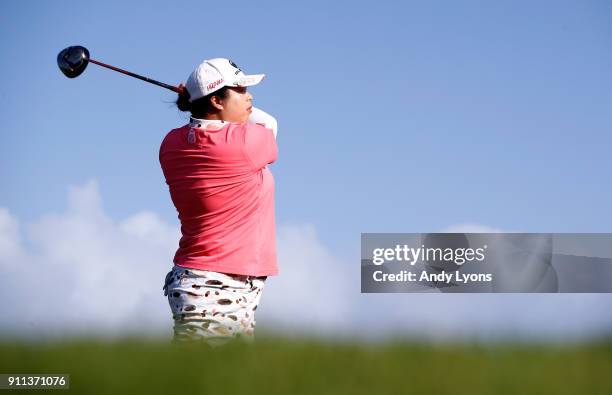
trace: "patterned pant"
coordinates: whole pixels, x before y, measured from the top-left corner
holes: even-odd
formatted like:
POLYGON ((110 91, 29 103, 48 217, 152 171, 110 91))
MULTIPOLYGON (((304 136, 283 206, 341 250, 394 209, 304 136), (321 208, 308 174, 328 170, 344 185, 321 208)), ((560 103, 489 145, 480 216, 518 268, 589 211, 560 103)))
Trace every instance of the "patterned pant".
POLYGON ((174 321, 174 342, 180 343, 190 341, 203 341, 212 346, 221 345, 235 338, 241 338, 248 342, 254 341, 255 312, 260 300, 266 278, 266 276, 256 277, 190 269, 174 266, 166 276, 164 287, 164 293, 168 298, 174 321))

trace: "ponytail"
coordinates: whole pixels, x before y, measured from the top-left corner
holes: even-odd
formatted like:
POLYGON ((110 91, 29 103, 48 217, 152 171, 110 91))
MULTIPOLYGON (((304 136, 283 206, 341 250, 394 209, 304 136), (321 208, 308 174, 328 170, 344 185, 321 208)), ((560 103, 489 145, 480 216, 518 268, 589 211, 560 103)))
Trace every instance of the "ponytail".
POLYGON ((176 104, 179 110, 185 112, 191 112, 191 105, 192 103, 188 100, 190 99, 190 95, 186 88, 182 84, 178 86, 183 89, 182 90, 178 95, 178 97, 176 101, 176 104))

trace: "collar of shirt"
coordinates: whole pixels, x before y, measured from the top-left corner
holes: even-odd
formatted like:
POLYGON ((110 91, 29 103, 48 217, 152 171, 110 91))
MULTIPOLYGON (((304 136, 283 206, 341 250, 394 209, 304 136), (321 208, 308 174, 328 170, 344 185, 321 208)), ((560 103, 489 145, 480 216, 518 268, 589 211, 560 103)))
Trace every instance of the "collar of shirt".
POLYGON ((206 129, 209 125, 214 125, 218 127, 223 126, 228 122, 221 120, 213 120, 201 119, 190 117, 190 127, 195 128, 201 128, 206 129))

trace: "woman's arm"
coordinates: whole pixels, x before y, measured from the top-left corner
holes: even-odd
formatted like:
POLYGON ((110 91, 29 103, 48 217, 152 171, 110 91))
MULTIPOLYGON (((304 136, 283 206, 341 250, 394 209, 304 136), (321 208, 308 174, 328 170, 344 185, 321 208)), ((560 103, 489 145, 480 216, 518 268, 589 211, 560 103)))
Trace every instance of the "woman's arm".
POLYGON ((262 124, 267 128, 272 130, 275 138, 276 138, 277 134, 277 122, 275 118, 262 110, 252 106, 252 111, 247 121, 250 123, 262 124))

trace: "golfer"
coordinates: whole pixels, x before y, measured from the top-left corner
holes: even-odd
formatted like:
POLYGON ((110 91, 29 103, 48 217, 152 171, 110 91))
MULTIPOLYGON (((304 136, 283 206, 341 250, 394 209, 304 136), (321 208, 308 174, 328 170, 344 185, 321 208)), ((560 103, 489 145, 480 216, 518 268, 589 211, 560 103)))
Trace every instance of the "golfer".
POLYGON ((246 75, 230 59, 214 58, 203 62, 192 72, 178 97, 176 104, 181 111, 190 111, 190 123, 168 132, 161 145, 158 158, 180 220, 182 236, 173 261, 174 265, 166 277, 163 288, 173 314, 175 342, 201 340, 213 346, 221 345, 234 338, 241 337, 249 343, 254 340, 255 315, 267 277, 278 274, 275 238, 274 187, 273 175, 267 167, 277 159, 276 133, 278 125, 273 117, 253 107, 253 97, 247 88, 261 82, 265 75, 246 75))

